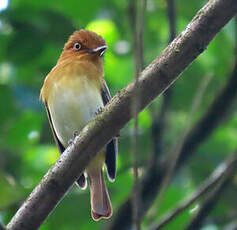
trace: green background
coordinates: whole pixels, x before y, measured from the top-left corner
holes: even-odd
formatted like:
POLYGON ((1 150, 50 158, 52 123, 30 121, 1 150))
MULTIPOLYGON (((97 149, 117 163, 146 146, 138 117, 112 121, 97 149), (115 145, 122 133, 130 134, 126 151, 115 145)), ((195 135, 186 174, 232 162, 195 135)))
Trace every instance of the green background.
MULTIPOLYGON (((39 93, 45 77, 55 64, 69 35, 75 30, 83 28, 95 31, 104 37, 108 44, 109 48, 105 56, 105 78, 113 95, 131 81, 134 75, 133 37, 128 14, 128 0, 97 0, 91 1, 57 0, 43 1, 29 0, 11 0, 7 9, 0 12, 0 167, 0 222, 7 224, 18 208, 21 203, 38 183, 43 176, 59 156, 51 134, 43 104, 39 100, 39 93)), ((233 19, 216 37, 205 52, 196 60, 187 69, 173 87, 174 91, 169 113, 167 117, 168 123, 164 138, 164 153, 168 153, 170 149, 178 140, 185 130, 188 118, 194 124, 208 108, 215 97, 228 80, 234 65, 235 25, 233 19), (212 75, 199 106, 191 118, 190 111, 196 94, 204 80, 212 75)), ((230 115, 200 147, 195 154, 176 175, 167 192, 166 197, 157 212, 158 201, 154 202, 143 223, 144 229, 170 210, 181 200, 189 196, 222 160, 233 153, 237 146, 237 116, 234 105, 230 111, 230 115)), ((74 186, 42 226, 40 230, 58 229, 62 230, 91 229, 103 229, 107 221, 94 222, 90 216, 89 190, 82 191, 74 186)), ((145 18, 144 37, 144 61, 147 66, 165 48, 169 39, 169 25, 167 17, 167 4, 165 0, 148 0, 145 18)), ((132 142, 133 124, 131 121, 121 132, 119 144, 118 169, 116 182, 112 183, 107 182, 115 215, 117 209, 130 193, 133 185, 132 163, 132 142)), ((232 220, 232 214, 236 214, 237 201, 236 196, 237 186, 237 176, 233 180, 221 198, 202 229, 221 229, 232 220)), ((139 158, 141 162, 140 171, 143 175, 153 151, 151 135, 152 117, 159 111, 162 97, 160 97, 139 115, 139 158)), ((177 0, 177 28, 178 34, 184 29, 197 12, 206 2, 202 0, 177 0)), ((181 229, 195 213, 198 202, 168 225, 165 229, 181 229)))

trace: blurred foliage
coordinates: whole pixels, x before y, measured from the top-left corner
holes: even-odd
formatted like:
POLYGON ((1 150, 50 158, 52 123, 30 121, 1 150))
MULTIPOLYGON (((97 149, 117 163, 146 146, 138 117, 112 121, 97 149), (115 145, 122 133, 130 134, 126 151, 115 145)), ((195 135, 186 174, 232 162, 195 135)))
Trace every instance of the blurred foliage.
MULTIPOLYGON (((0 102, 1 106, 0 115, 1 124, 0 133, 0 221, 6 224, 29 193, 39 182, 42 177, 59 156, 51 135, 44 108, 39 100, 39 92, 46 75, 55 64, 65 42, 70 34, 76 29, 85 28, 95 31, 104 37, 109 45, 109 49, 105 56, 105 77, 113 95, 133 79, 134 67, 132 51, 132 37, 128 13, 128 0, 95 0, 91 2, 86 1, 62 0, 39 1, 31 0, 10 0, 8 8, 0 12, 0 102)), ((214 75, 206 91, 200 106, 193 119, 193 124, 201 117, 222 87, 227 81, 233 67, 235 38, 234 24, 232 20, 217 36, 204 53, 182 74, 182 78, 175 83, 171 110, 167 117, 169 125, 165 134, 165 150, 169 150, 176 142, 184 130, 194 96, 203 80, 208 75, 214 75)), ((158 220, 181 200, 193 192, 218 164, 235 150, 237 146, 237 115, 232 107, 232 114, 199 149, 195 155, 184 168, 176 175, 158 212, 155 203, 148 213, 143 225, 145 227, 158 220)), ((88 190, 82 191, 77 188, 73 188, 47 220, 40 229, 44 230, 55 229, 65 230, 90 229, 103 229, 107 221, 93 222, 90 216, 90 207, 88 190)), ((169 38, 169 29, 167 17, 167 6, 165 0, 148 0, 144 33, 144 56, 146 65, 150 63, 165 47, 169 38)), ((118 174, 116 182, 108 184, 115 213, 120 204, 124 201, 131 191, 133 181, 131 166, 131 151, 132 121, 122 131, 119 145, 118 174)), ((150 131, 153 114, 159 111, 161 97, 139 115, 140 143, 141 170, 146 167, 153 150, 150 131)), ((228 217, 236 211, 237 202, 236 198, 236 179, 227 191, 210 217, 207 225, 203 229, 220 229, 230 221, 228 217), (217 221, 220 216, 224 216, 223 221, 217 221)), ((205 4, 205 0, 177 0, 177 31, 181 32, 199 9, 205 4)), ((181 229, 194 214, 193 209, 199 204, 195 204, 167 226, 165 229, 181 229)))

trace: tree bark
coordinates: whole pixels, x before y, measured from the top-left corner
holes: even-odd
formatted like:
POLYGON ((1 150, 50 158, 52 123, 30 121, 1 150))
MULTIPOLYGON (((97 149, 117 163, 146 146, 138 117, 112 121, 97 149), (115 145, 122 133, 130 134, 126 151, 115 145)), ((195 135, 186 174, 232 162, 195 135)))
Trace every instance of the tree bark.
MULTIPOLYGON (((9 223, 7 227, 8 230, 33 230, 38 229, 43 222, 84 170, 86 166, 89 162, 96 154, 113 136, 117 135, 119 131, 128 121, 132 119, 132 114, 130 110, 133 96, 136 90, 134 82, 132 82, 114 97, 110 103, 105 107, 104 111, 86 126, 75 140, 73 144, 68 147, 55 164, 48 172, 37 187, 33 191, 9 223)), ((139 89, 142 96, 139 105, 139 111, 140 111, 177 79, 179 75, 196 57, 202 53, 213 38, 228 21, 234 16, 237 11, 237 0, 211 0, 202 8, 186 28, 162 53, 159 57, 155 60, 141 73, 136 85, 139 89)))
MULTIPOLYGON (((218 126, 227 114, 231 106, 236 99, 237 93, 237 59, 232 73, 229 80, 226 85, 217 96, 212 104, 209 109, 194 126, 190 131, 183 143, 183 144, 179 159, 176 166, 176 170, 183 166, 187 160, 194 154, 196 149, 209 137, 218 126)), ((143 203, 142 211, 141 215, 144 215, 154 200, 160 188, 160 186, 164 178, 166 170, 169 164, 168 160, 165 162, 163 161, 158 164, 152 163, 146 173, 142 181, 141 192, 143 203)), ((120 230, 124 228, 121 226, 120 222, 124 217, 125 212, 126 214, 126 224, 123 220, 125 230, 127 225, 131 226, 130 225, 130 214, 131 210, 130 205, 130 196, 120 207, 118 211, 116 216, 114 216, 114 221, 111 223, 109 228, 114 229, 116 225, 120 226, 120 230)))

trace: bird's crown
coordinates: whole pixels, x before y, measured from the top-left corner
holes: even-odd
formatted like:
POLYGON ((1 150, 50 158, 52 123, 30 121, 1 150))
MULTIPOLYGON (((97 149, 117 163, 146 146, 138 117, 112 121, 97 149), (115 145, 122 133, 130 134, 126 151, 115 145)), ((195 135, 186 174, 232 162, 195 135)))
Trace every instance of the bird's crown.
POLYGON ((101 46, 105 46, 106 44, 105 40, 94 32, 88 30, 80 29, 82 30, 75 31, 69 38, 68 42, 65 44, 64 49, 65 50, 72 49, 75 45, 78 42, 82 49, 94 49, 101 46))

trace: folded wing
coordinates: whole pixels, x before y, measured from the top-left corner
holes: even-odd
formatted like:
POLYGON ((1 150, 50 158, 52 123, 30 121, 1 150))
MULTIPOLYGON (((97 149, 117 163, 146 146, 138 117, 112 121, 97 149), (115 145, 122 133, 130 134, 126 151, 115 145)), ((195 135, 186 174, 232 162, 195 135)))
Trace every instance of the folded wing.
MULTIPOLYGON (((116 176, 116 159, 118 151, 118 141, 116 137, 115 137, 107 144, 106 151, 106 159, 105 161, 107 169, 107 174, 110 181, 114 181, 114 180, 116 176)), ((104 105, 105 105, 111 100, 111 96, 107 85, 105 80, 103 80, 103 85, 101 93, 104 105)))

